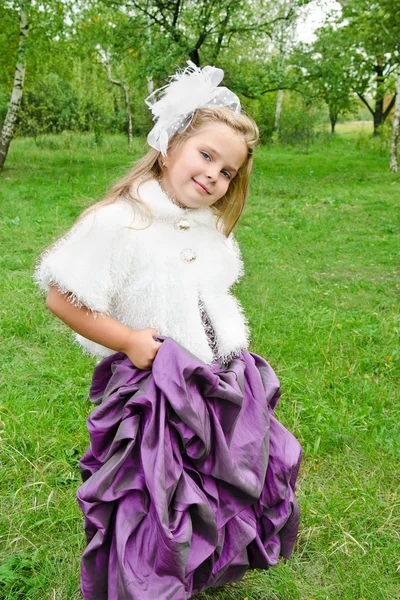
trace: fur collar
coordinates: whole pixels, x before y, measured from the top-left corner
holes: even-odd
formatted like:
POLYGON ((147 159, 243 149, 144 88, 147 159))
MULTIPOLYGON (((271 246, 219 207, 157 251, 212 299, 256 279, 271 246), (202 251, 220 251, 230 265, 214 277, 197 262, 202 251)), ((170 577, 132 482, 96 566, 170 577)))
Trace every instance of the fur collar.
POLYGON ((155 179, 151 179, 140 184, 137 189, 137 193, 150 209, 155 220, 175 222, 179 218, 186 218, 190 217, 190 221, 208 226, 216 226, 217 218, 213 211, 210 207, 194 208, 183 208, 174 203, 170 197, 163 191, 159 183, 155 179))

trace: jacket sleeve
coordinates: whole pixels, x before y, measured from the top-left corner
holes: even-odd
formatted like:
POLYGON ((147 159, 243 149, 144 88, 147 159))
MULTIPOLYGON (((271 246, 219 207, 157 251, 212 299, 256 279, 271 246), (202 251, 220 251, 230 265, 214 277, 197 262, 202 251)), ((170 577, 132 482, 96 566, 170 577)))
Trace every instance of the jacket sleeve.
POLYGON ((128 228, 132 223, 133 211, 127 202, 119 202, 94 209, 79 222, 67 234, 41 255, 33 277, 41 289, 48 292, 51 285, 56 285, 62 293, 70 293, 70 301, 77 306, 84 305, 93 311, 108 314, 114 296, 124 275, 124 246, 128 236, 133 230, 128 228))

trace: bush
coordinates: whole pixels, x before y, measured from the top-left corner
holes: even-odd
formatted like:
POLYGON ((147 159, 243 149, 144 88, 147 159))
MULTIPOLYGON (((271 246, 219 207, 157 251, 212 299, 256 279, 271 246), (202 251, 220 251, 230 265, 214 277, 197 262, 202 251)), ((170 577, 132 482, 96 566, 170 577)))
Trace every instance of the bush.
POLYGON ((27 85, 22 98, 22 102, 18 120, 17 134, 32 136, 36 138, 40 133, 58 133, 65 129, 70 129, 77 118, 77 97, 69 84, 56 74, 50 73, 41 80, 36 82, 32 85, 27 85))
POLYGON ((318 113, 316 109, 305 106, 301 98, 297 97, 295 98, 289 97, 283 104, 281 115, 279 131, 279 141, 286 144, 301 145, 307 147, 313 142, 315 135, 315 128, 318 122, 318 113))
POLYGON ((267 94, 263 98, 251 101, 245 99, 243 103, 245 108, 258 124, 260 135, 260 139, 262 144, 271 143, 274 130, 274 125, 276 102, 277 94, 267 94))
MULTIPOLYGON (((32 81, 28 80, 25 87, 16 131, 16 135, 33 137, 37 139, 40 134, 56 134, 66 130, 82 132, 94 132, 96 145, 101 145, 102 137, 105 133, 125 133, 127 129, 127 122, 124 101, 122 91, 111 84, 102 76, 93 70, 87 70, 85 74, 84 83, 78 86, 73 85, 55 73, 48 73, 38 80, 32 81)), ((143 96, 146 92, 145 88, 131 84, 131 100, 134 135, 145 135, 151 127, 151 116, 143 101, 143 96)), ((5 119, 9 98, 0 88, 0 119, 5 119)))
POLYGON ((392 125, 388 120, 379 127, 377 135, 372 135, 368 133, 361 131, 358 136, 356 142, 357 148, 362 149, 370 149, 377 150, 381 154, 386 154, 390 150, 392 134, 392 125))

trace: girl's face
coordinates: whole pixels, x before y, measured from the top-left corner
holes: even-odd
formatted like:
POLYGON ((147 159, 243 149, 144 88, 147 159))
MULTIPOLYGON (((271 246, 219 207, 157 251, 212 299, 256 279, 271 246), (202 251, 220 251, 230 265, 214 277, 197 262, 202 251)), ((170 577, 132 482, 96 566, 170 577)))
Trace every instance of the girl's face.
POLYGON ((164 160, 164 166, 161 183, 164 190, 182 207, 195 208, 210 206, 224 196, 228 189, 229 185, 247 156, 247 146, 242 136, 223 123, 218 123, 205 126, 191 136, 179 147, 171 152, 164 160))

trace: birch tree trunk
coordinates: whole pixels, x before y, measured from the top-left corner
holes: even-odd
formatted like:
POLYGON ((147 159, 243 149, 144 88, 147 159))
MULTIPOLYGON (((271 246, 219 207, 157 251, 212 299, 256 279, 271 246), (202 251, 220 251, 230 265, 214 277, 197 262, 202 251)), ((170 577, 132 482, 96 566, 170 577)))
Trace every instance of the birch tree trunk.
POLYGON ((399 72, 396 89, 396 99, 394 117, 393 123, 392 138, 391 152, 390 165, 390 169, 393 173, 398 171, 398 161, 397 154, 399 134, 400 124, 400 68, 399 72))
POLYGON ((28 16, 26 8, 29 4, 29 0, 22 0, 21 5, 20 18, 19 41, 17 56, 17 60, 12 93, 7 113, 0 135, 0 172, 2 171, 14 133, 15 125, 22 98, 26 66, 25 45, 28 35, 28 16))
POLYGON ((277 133, 279 132, 280 120, 281 111, 283 98, 283 90, 279 88, 278 93, 277 102, 276 106, 275 117, 274 129, 277 133))
POLYGON ((124 91, 125 102, 127 119, 128 131, 128 147, 132 149, 133 137, 132 117, 130 105, 129 88, 127 84, 122 84, 122 87, 124 91))
POLYGON ((107 74, 108 80, 113 84, 118 86, 122 88, 124 92, 125 105, 127 122, 128 144, 129 148, 132 148, 133 138, 132 115, 131 113, 129 91, 129 86, 122 82, 114 79, 111 74, 111 69, 105 54, 99 53, 103 60, 105 60, 104 64, 107 74))
POLYGON ((154 89, 154 82, 152 77, 150 76, 148 76, 147 79, 147 87, 148 95, 150 95, 153 93, 154 89))
MULTIPOLYGON (((147 76, 147 87, 148 95, 152 94, 154 90, 154 84, 153 77, 151 76, 147 76)), ((148 26, 147 28, 148 40, 148 52, 151 52, 151 21, 149 17, 147 19, 148 26)), ((180 7, 178 5, 178 11, 180 7)))

